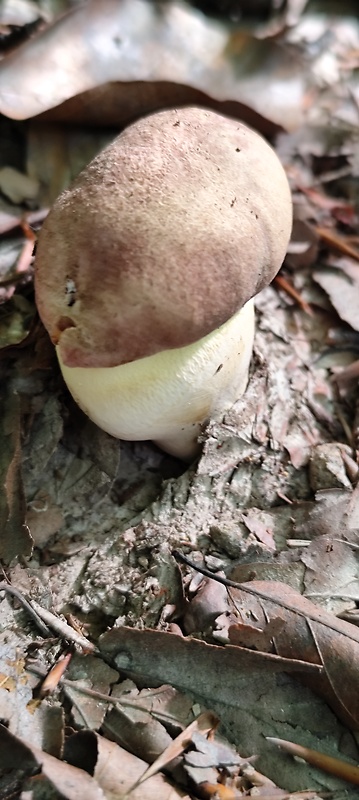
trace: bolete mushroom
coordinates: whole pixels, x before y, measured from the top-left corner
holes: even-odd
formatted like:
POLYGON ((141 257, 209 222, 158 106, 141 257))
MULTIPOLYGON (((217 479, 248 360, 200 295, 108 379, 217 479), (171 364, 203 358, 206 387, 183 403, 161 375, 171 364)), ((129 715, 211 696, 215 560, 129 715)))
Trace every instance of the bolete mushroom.
POLYGON ((55 345, 63 376, 75 400, 96 424, 118 438, 133 440, 152 439, 165 450, 188 461, 196 454, 198 434, 208 418, 222 414, 243 393, 247 382, 254 335, 253 296, 272 280, 282 264, 292 228, 292 203, 286 175, 274 151, 263 138, 240 122, 200 108, 190 107, 152 114, 130 126, 97 156, 56 201, 43 226, 38 242, 35 282, 38 311, 55 345))

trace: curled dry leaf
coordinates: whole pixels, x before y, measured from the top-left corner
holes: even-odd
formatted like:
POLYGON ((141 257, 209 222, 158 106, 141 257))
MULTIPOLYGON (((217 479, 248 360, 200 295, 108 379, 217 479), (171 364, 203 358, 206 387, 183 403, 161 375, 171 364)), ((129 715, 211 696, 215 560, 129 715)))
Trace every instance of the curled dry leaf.
POLYGON ((184 628, 187 633, 203 632, 209 629, 219 614, 228 612, 228 598, 226 588, 217 582, 210 580, 202 581, 190 602, 186 607, 184 617, 184 628))
POLYGON ((28 791, 31 797, 33 793, 33 782, 42 783, 44 795, 50 796, 55 792, 56 796, 60 796, 66 800, 76 800, 80 797, 86 797, 86 800, 105 800, 105 795, 95 779, 90 776, 86 771, 77 768, 50 755, 12 735, 4 726, 0 725, 0 769, 2 773, 6 772, 7 776, 12 775, 16 784, 20 782, 20 788, 28 791), (21 773, 19 777, 19 765, 21 765, 21 773))
MULTIPOLYGON (((105 797, 114 800, 122 800, 125 796, 129 800, 178 800, 189 800, 187 793, 175 787, 161 774, 151 776, 146 782, 146 787, 133 788, 148 765, 145 762, 123 749, 116 744, 90 731, 85 731, 74 735, 68 739, 65 751, 66 759, 77 766, 81 765, 87 753, 92 752, 94 778, 103 791, 105 797)), ((84 797, 83 793, 78 797, 84 797)))
MULTIPOLYGON (((6 774, 6 779, 12 779, 11 787, 33 796, 34 782, 42 786, 43 796, 52 797, 54 793, 65 800, 78 800, 85 797, 89 800, 123 800, 133 783, 146 767, 145 763, 116 745, 89 731, 73 735, 67 741, 64 754, 66 762, 49 755, 38 748, 12 735, 4 726, 0 725, 0 766, 1 774, 6 774), (19 764, 22 768, 19 774, 19 764)), ((146 800, 189 800, 188 794, 174 787, 163 775, 155 775, 146 784, 146 800)), ((130 793, 131 800, 143 800, 144 794, 142 788, 130 793)), ((2 787, 8 788, 3 781, 2 787)))

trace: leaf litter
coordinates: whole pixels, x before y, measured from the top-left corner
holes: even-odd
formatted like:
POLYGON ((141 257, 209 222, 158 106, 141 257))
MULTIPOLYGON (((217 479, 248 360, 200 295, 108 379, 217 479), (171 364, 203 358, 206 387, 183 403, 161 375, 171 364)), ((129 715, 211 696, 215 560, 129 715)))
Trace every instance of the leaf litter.
POLYGON ((1 726, 0 782, 4 794, 12 786, 23 792, 111 798, 124 797, 243 797, 252 791, 264 797, 317 797, 330 790, 335 798, 354 797, 347 782, 288 757, 268 741, 295 743, 312 753, 343 762, 337 774, 348 781, 357 758, 357 628, 342 618, 355 620, 358 597, 358 445, 356 308, 358 236, 357 171, 358 115, 356 75, 359 29, 356 17, 337 12, 328 17, 304 3, 287 2, 282 13, 254 23, 209 17, 187 5, 132 2, 81 5, 59 20, 53 18, 1 60, 0 99, 3 114, 15 120, 29 119, 25 136, 21 121, 0 165, 5 181, 0 210, 0 289, 3 305, 1 351, 1 543, 6 591, 1 594, 0 696, 1 726), (255 354, 248 392, 220 421, 211 421, 203 437, 202 457, 188 469, 148 443, 117 443, 84 419, 65 391, 49 343, 36 320, 32 294, 32 239, 46 213, 45 207, 119 127, 154 109, 195 102, 241 118, 274 140, 291 182, 294 204, 294 231, 280 278, 258 298, 255 354), (245 591, 179 570, 171 551, 185 551, 196 564, 249 588, 245 591), (220 734, 192 732, 199 719, 220 719, 220 734), (40 639, 34 612, 41 614, 53 632, 40 639), (53 666, 43 699, 40 683, 53 666), (161 773, 138 783, 149 768, 161 773), (33 604, 29 617, 24 599, 33 604))

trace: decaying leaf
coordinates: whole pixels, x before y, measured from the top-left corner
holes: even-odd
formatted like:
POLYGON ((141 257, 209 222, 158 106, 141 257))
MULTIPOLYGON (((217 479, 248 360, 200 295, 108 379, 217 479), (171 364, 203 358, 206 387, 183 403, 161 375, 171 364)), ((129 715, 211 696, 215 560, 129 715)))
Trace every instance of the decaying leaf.
POLYGON ((207 698, 213 697, 226 703, 232 700, 235 683, 239 687, 242 680, 246 681, 249 674, 260 680, 260 675, 266 671, 277 672, 306 672, 316 675, 322 672, 322 665, 265 653, 260 653, 242 648, 228 646, 224 648, 195 639, 181 637, 177 635, 151 630, 142 631, 125 627, 118 629, 112 629, 100 637, 100 648, 103 653, 112 656, 119 668, 151 685, 165 668, 172 685, 197 692, 207 698), (149 655, 152 651, 157 654, 152 664, 149 655), (227 680, 223 682, 224 672, 227 680))
POLYGON ((200 733, 204 735, 214 731, 217 727, 219 723, 219 719, 211 712, 203 712, 178 735, 136 781, 133 788, 136 788, 157 773, 185 751, 191 742, 193 735, 200 733))
MULTIPOLYGON (((359 632, 356 627, 319 608, 299 593, 284 584, 273 582, 252 581, 246 587, 230 590, 237 611, 243 620, 252 619, 251 626, 259 628, 265 632, 267 626, 276 622, 276 630, 271 629, 271 640, 270 651, 275 652, 287 658, 298 659, 323 666, 323 671, 315 675, 303 675, 302 679, 312 688, 321 694, 345 723, 355 730, 359 730, 359 708, 358 673, 357 666, 359 655, 359 632)), ((246 646, 247 626, 240 622, 229 627, 229 636, 231 643, 246 646)), ((252 646, 252 631, 249 631, 248 646, 252 646)))
POLYGON ((109 705, 98 697, 87 695, 76 690, 85 687, 104 695, 109 694, 111 685, 118 681, 118 673, 101 660, 90 654, 85 656, 76 654, 72 660, 66 676, 72 682, 66 684, 66 695, 73 705, 73 716, 77 729, 88 728, 98 730, 101 726, 109 705))
POLYGON ((354 330, 359 331, 359 319, 358 315, 359 295, 359 265, 352 259, 345 257, 336 259, 331 265, 318 267, 313 272, 313 278, 327 293, 333 306, 336 310, 343 321, 347 322, 354 330))
MULTIPOLYGON (((108 632, 101 637, 100 646, 106 657, 111 659, 116 666, 144 686, 156 686, 164 680, 193 696, 196 701, 211 707, 220 716, 224 731, 240 743, 242 755, 259 754, 261 771, 274 781, 280 770, 281 784, 296 790, 308 784, 308 773, 295 764, 295 770, 287 770, 285 760, 276 761, 276 752, 266 744, 263 735, 274 735, 289 739, 289 732, 295 726, 297 731, 301 730, 302 740, 310 747, 317 747, 318 718, 320 721, 322 734, 338 724, 325 703, 300 684, 286 677, 287 667, 296 672, 295 662, 273 656, 267 661, 269 655, 231 646, 219 647, 197 640, 184 638, 174 634, 150 630, 139 630, 122 627, 108 632), (308 714, 303 710, 308 703, 308 714), (278 731, 287 731, 286 737, 278 731), (277 729, 277 734, 268 733, 277 729)), ((318 774, 314 770, 310 775, 309 786, 334 788, 333 779, 318 782, 318 774)), ((321 670, 320 666, 297 661, 299 668, 321 670)), ((338 755, 338 749, 330 747, 329 754, 338 755)))
POLYGON ((41 781, 44 791, 49 794, 55 790, 65 800, 76 800, 80 797, 85 797, 89 800, 105 800, 105 794, 94 779, 88 773, 45 753, 38 748, 15 737, 2 725, 0 725, 0 768, 13 782, 17 788, 32 793, 34 783, 41 781))
POLYGON ((18 555, 30 555, 32 548, 32 539, 25 521, 25 501, 21 473, 21 444, 20 440, 21 430, 20 399, 16 393, 10 393, 6 396, 0 396, 0 418, 1 422, 0 467, 0 558, 8 563, 18 555))
POLYGON ((124 750, 114 743, 90 731, 84 731, 70 737, 67 742, 65 750, 65 758, 79 769, 92 769, 95 781, 102 790, 105 797, 114 800, 121 800, 129 791, 128 800, 177 800, 181 798, 189 800, 187 793, 173 786, 170 781, 161 774, 154 775, 147 780, 145 787, 141 786, 131 789, 148 765, 145 762, 124 750))
POLYGON ((107 712, 101 731, 109 738, 144 760, 151 763, 162 753, 172 740, 168 729, 177 731, 180 724, 187 723, 193 718, 191 698, 179 694, 171 686, 163 686, 153 690, 145 689, 140 692, 132 681, 126 680, 113 688, 111 698, 119 701, 107 712))

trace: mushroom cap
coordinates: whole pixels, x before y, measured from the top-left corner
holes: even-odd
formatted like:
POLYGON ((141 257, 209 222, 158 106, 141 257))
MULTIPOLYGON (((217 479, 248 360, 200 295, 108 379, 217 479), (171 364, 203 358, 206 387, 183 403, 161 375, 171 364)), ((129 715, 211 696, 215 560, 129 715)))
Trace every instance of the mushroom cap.
POLYGON ((263 138, 240 122, 200 108, 188 107, 152 114, 129 127, 97 156, 81 173, 69 189, 58 198, 44 223, 39 239, 36 259, 35 286, 39 313, 65 365, 75 367, 110 367, 124 364, 165 350, 187 346, 222 325, 275 276, 284 258, 292 226, 291 196, 285 173, 275 153, 263 138))

